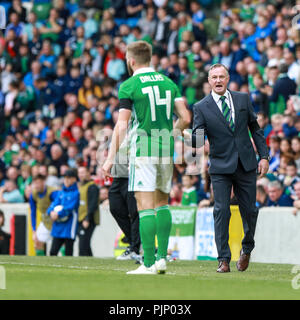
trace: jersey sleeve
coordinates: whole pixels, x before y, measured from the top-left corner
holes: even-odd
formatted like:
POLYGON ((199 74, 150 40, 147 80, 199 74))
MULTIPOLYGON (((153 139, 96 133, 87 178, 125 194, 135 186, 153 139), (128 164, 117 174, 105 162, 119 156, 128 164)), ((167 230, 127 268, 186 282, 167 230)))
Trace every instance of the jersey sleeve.
POLYGON ((178 100, 183 100, 183 98, 177 85, 174 83, 174 87, 175 93, 174 99, 175 101, 178 100))
POLYGON ((174 94, 174 98, 175 102, 177 100, 182 100, 183 98, 181 93, 177 85, 170 79, 167 79, 170 81, 170 85, 172 88, 172 90, 174 94))
POLYGON ((120 103, 120 109, 127 109, 132 110, 133 103, 132 94, 132 87, 128 81, 126 81, 122 83, 119 89, 118 96, 120 103))

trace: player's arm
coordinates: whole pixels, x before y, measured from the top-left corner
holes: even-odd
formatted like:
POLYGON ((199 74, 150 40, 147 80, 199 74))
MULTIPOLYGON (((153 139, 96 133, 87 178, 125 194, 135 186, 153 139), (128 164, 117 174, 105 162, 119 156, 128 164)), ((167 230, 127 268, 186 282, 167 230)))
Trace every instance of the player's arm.
POLYGON ((104 176, 107 177, 111 176, 110 171, 113 165, 115 157, 126 135, 129 121, 131 117, 131 108, 130 110, 131 104, 129 107, 130 101, 127 100, 129 99, 124 99, 120 100, 120 107, 118 119, 115 127, 113 131, 111 143, 107 159, 102 167, 102 171, 104 176))
POLYGON ((178 118, 175 124, 174 129, 175 133, 180 131, 180 134, 182 134, 183 130, 189 127, 189 126, 191 119, 189 111, 187 110, 185 102, 183 98, 178 98, 176 99, 175 100, 174 107, 174 111, 178 118))

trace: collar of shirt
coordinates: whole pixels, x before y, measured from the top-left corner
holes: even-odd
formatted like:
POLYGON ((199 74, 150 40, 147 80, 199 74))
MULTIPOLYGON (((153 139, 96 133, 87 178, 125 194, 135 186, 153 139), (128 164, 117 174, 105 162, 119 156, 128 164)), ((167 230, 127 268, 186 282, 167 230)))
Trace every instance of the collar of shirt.
MULTIPOLYGON (((213 98, 217 104, 222 100, 219 99, 223 96, 216 93, 212 90, 212 94, 213 98)), ((222 95, 226 97, 226 100, 225 100, 228 105, 229 93, 229 92, 227 89, 226 92, 222 95)))
POLYGON ((155 72, 155 70, 153 68, 149 67, 144 67, 137 69, 133 74, 134 77, 135 75, 144 73, 155 72))
MULTIPOLYGON (((225 100, 230 109, 231 113, 231 115, 234 122, 235 120, 235 111, 232 98, 230 93, 227 89, 223 96, 227 97, 226 98, 225 100)), ((222 113, 223 113, 222 108, 222 102, 220 99, 222 95, 217 94, 212 90, 211 94, 218 107, 221 112, 222 113)))

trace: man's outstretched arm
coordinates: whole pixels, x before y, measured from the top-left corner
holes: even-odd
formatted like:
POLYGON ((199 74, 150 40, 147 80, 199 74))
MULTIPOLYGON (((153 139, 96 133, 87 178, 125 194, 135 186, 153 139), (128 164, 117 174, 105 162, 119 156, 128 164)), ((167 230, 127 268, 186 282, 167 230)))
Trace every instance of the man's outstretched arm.
POLYGON ((108 156, 105 162, 102 167, 103 174, 106 178, 111 176, 110 171, 113 165, 115 158, 116 155, 119 150, 121 144, 126 136, 129 121, 131 117, 131 110, 127 109, 120 109, 119 111, 119 115, 118 120, 115 127, 113 131, 112 138, 109 150, 108 156))

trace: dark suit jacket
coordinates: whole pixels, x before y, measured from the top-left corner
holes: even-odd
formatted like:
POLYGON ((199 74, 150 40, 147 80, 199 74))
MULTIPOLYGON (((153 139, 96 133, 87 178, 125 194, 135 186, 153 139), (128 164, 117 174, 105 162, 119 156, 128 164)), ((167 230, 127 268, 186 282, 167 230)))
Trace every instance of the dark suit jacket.
POLYGON ((257 162, 256 155, 249 136, 248 129, 249 128, 259 155, 261 157, 267 157, 269 152, 264 137, 263 131, 259 126, 256 119, 256 115, 254 111, 248 94, 238 92, 230 91, 235 109, 235 128, 234 133, 230 128, 222 113, 215 102, 211 94, 210 94, 194 105, 194 123, 193 128, 192 143, 195 148, 196 144, 196 129, 204 129, 204 133, 208 138, 210 146, 210 163, 209 174, 231 174, 235 172, 239 157, 245 171, 250 171, 257 168, 257 162))

